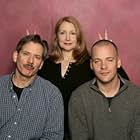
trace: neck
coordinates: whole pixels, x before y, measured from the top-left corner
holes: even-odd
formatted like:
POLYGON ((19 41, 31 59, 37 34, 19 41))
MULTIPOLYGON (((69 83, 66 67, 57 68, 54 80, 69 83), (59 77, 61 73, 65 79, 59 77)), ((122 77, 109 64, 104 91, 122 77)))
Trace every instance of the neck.
POLYGON ((69 61, 73 60, 72 52, 63 52, 63 60, 65 61, 69 61))
POLYGON ((105 84, 100 82, 100 81, 97 80, 97 84, 99 88, 100 91, 107 97, 113 97, 118 93, 120 86, 120 80, 116 75, 116 78, 110 82, 105 84))
POLYGON ((26 77, 19 75, 15 73, 14 75, 13 73, 12 81, 14 85, 20 88, 24 88, 30 85, 35 77, 35 76, 31 78, 26 77))

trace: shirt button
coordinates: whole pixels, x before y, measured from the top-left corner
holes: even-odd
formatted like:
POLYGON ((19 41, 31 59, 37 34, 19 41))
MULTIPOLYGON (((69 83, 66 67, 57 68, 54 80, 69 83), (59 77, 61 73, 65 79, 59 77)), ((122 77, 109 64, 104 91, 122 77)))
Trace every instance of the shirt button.
POLYGON ((17 125, 17 122, 14 122, 15 125, 17 125))
POLYGON ((17 96, 13 95, 13 99, 14 98, 17 96))
POLYGON ((8 138, 11 138, 11 135, 8 135, 8 138))
POLYGON ((19 109, 18 107, 18 111, 21 111, 20 107, 19 109))

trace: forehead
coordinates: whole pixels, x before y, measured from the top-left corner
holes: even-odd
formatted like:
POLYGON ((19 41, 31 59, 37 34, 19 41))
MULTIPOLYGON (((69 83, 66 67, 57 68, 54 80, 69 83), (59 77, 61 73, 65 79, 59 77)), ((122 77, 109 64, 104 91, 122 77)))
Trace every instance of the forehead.
POLYGON ((95 57, 112 57, 116 56, 117 53, 115 47, 114 46, 110 44, 111 45, 97 45, 93 47, 91 51, 92 57, 92 58, 95 57))
POLYGON ((27 42, 29 43, 24 44, 21 50, 23 51, 27 51, 33 53, 41 55, 40 54, 42 55, 43 51, 43 46, 41 44, 32 42, 27 42))
POLYGON ((59 28, 59 30, 74 30, 75 31, 76 30, 73 24, 69 22, 65 21, 63 22, 62 23, 59 28))

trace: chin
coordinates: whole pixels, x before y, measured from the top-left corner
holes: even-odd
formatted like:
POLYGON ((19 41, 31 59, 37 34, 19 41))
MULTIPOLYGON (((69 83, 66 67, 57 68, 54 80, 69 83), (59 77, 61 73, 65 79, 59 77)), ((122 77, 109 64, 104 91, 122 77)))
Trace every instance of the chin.
POLYGON ((98 78, 98 80, 102 83, 106 84, 111 82, 112 81, 111 78, 98 78))
POLYGON ((33 76, 35 74, 31 73, 26 73, 22 74, 24 77, 28 77, 28 78, 33 76))

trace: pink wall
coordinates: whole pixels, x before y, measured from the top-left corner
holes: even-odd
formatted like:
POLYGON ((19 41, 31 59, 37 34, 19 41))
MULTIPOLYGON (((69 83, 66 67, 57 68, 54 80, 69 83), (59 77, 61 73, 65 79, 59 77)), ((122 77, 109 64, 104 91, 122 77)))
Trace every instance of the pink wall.
POLYGON ((71 1, 65 0, 23 0, 25 1, 15 0, 10 1, 8 0, 0 0, 0 41, 1 45, 0 58, 0 75, 2 75, 11 72, 13 69, 13 64, 11 58, 12 52, 14 49, 16 44, 20 37, 26 34, 27 27, 33 33, 35 29, 36 32, 42 35, 44 39, 46 39, 50 43, 53 28, 57 19, 63 16, 73 15, 80 21, 86 38, 88 48, 90 51, 90 46, 98 39, 97 32, 104 32, 104 29, 107 29, 109 33, 109 37, 114 41, 115 41, 119 48, 120 54, 123 61, 123 65, 129 76, 134 83, 140 86, 140 80, 139 76, 140 66, 139 60, 140 61, 139 43, 140 31, 140 13, 139 9, 140 1, 138 0, 133 1, 127 0, 112 0, 108 1, 104 0, 69 0, 71 1))

